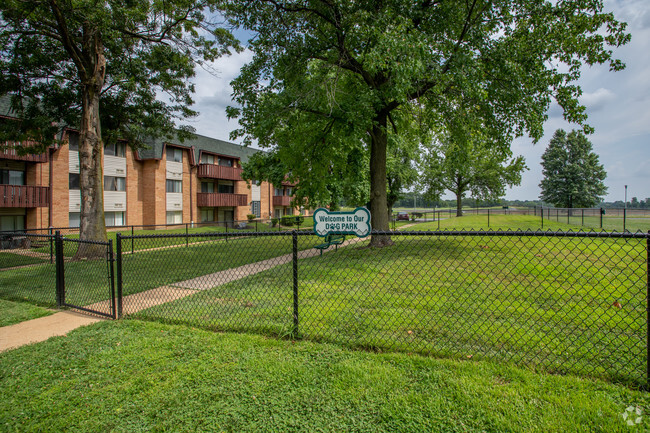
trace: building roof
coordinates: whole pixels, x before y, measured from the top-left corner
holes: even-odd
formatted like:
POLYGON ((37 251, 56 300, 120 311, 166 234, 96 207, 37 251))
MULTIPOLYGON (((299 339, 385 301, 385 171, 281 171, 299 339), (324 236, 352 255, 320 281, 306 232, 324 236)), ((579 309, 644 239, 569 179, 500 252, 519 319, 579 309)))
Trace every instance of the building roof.
POLYGON ((260 151, 259 150, 220 140, 196 134, 193 138, 184 140, 183 142, 175 138, 170 140, 166 139, 162 139, 154 140, 148 143, 148 148, 138 150, 138 157, 141 159, 161 159, 165 145, 168 144, 192 149, 194 154, 193 157, 197 164, 200 159, 200 151, 210 152, 208 153, 238 158, 243 162, 247 162, 250 156, 260 151))
POLYGON ((15 112, 11 107, 11 96, 7 94, 5 95, 0 96, 0 116, 9 117, 16 117, 16 113, 15 112))

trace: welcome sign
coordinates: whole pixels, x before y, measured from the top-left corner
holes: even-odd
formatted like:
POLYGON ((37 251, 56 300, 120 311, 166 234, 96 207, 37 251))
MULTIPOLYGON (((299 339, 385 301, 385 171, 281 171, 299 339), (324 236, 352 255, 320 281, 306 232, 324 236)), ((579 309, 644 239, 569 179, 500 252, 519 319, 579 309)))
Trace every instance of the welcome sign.
POLYGON ((313 213, 314 229, 315 234, 321 237, 325 237, 329 234, 351 234, 360 237, 365 237, 369 235, 371 231, 371 215, 368 209, 360 207, 350 212, 341 212, 343 211, 332 212, 323 208, 319 208, 313 213))

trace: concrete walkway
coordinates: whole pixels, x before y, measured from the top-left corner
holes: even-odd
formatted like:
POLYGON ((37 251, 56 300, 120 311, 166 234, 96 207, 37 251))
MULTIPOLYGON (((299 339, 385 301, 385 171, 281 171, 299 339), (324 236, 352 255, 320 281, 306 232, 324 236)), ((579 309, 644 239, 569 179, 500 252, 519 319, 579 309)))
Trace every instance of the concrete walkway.
MULTIPOLYGON (((199 291, 213 288, 265 271, 292 261, 292 253, 229 269, 160 287, 123 297, 123 314, 131 314, 155 306, 163 304, 195 294, 199 291)), ((0 352, 33 343, 44 341, 51 337, 65 335, 76 328, 98 322, 105 319, 73 311, 63 311, 49 316, 31 320, 5 327, 0 327, 0 352)), ((87 308, 102 311, 109 311, 110 299, 86 306, 87 308)), ((298 252, 299 259, 309 258, 320 254, 319 250, 311 248, 298 252)), ((340 247, 346 246, 359 242, 361 238, 354 238, 343 243, 340 247)), ((323 252, 325 254, 334 251, 334 247, 323 252)))
POLYGON ((0 327, 0 352, 33 343, 44 341, 52 337, 65 335, 76 328, 97 322, 103 319, 74 311, 62 311, 49 316, 39 318, 4 327, 0 327))

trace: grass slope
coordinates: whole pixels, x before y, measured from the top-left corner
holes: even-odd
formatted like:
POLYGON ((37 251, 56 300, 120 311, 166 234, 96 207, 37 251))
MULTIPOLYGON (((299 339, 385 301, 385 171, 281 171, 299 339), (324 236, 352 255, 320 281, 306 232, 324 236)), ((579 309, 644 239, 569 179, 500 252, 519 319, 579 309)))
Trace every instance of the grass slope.
POLYGON ((46 316, 53 314, 53 312, 43 308, 28 304, 8 301, 0 299, 0 327, 12 325, 24 321, 46 316))
MULTIPOLYGON (((348 246, 328 254, 299 261, 299 334, 310 339, 341 343, 353 347, 426 353, 441 357, 462 358, 468 356, 510 361, 561 373, 580 373, 636 384, 645 383, 646 313, 645 241, 633 240, 628 241, 522 237, 395 237, 395 246, 378 250, 359 248, 360 244, 348 246)), ((135 317, 226 330, 258 332, 281 336, 291 333, 293 324, 292 267, 288 264, 137 313, 135 317)))
POLYGON ((307 342, 294 343, 255 336, 218 334, 183 327, 133 321, 101 323, 74 331, 69 335, 0 354, 0 424, 4 431, 34 432, 38 431, 193 432, 425 432, 627 432, 650 428, 650 418, 644 416, 640 425, 628 427, 620 415, 632 404, 648 413, 650 406, 649 394, 606 383, 567 376, 550 376, 495 363, 440 360, 404 354, 376 354, 307 342))
POLYGON ((44 259, 18 254, 11 253, 5 252, 0 252, 0 270, 13 267, 29 265, 42 263, 46 260, 44 259))

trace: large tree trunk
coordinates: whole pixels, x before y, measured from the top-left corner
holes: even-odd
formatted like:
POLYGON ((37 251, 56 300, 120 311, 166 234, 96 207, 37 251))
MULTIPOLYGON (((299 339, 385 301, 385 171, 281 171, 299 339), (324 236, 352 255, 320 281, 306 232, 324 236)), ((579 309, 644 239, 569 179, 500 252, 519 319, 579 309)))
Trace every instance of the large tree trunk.
MULTIPOLYGON (((85 35, 84 55, 92 67, 82 84, 82 112, 79 149, 81 206, 80 221, 80 240, 106 242, 107 238, 105 224, 103 198, 103 171, 102 167, 103 147, 99 114, 99 97, 104 84, 106 66, 106 62, 100 37, 95 31, 84 29, 89 32, 85 35)), ((106 246, 102 245, 81 243, 74 259, 104 257, 106 253, 106 246)))
MULTIPOLYGON (((387 126, 387 114, 379 114, 371 131, 370 179, 371 180, 370 191, 371 222, 373 230, 384 231, 389 231, 389 220, 388 215, 386 178, 387 126)), ((370 246, 375 247, 382 247, 394 244, 388 235, 373 235, 371 241, 370 246)))

